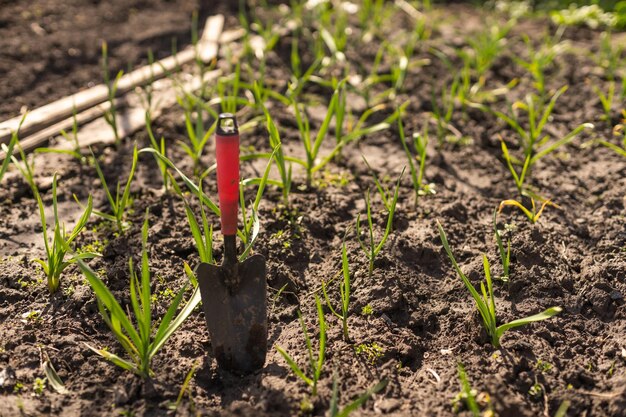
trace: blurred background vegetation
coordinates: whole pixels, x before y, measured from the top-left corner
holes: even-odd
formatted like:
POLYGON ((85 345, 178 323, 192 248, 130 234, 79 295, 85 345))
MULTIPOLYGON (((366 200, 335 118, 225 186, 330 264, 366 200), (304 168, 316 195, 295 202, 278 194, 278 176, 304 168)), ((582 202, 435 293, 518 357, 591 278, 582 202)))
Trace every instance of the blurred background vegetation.
MULTIPOLYGON (((530 14, 548 14, 556 24, 587 26, 593 28, 604 28, 620 30, 626 29, 626 0, 491 0, 491 1, 472 2, 493 7, 501 11, 520 16, 530 14)), ((444 1, 437 1, 438 4, 444 1)))

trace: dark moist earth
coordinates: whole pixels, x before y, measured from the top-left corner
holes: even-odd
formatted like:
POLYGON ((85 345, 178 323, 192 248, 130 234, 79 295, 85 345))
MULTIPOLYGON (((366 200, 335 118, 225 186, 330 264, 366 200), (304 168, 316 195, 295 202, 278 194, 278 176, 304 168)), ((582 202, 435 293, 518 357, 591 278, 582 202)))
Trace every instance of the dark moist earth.
MULTIPOLYGON (((505 209, 498 222, 513 225, 511 283, 494 282, 500 323, 558 306, 565 310, 559 317, 507 332, 498 351, 491 346, 483 333, 472 300, 445 255, 436 228, 436 218, 444 225, 458 262, 476 285, 482 278, 481 251, 489 256, 496 276, 501 273, 493 235, 492 215, 499 202, 516 194, 500 154, 499 133, 512 141, 515 135, 492 116, 470 108, 464 117, 459 109, 451 122, 474 143, 460 146, 429 147, 426 180, 435 184, 437 194, 421 198, 416 208, 408 175, 403 180, 392 234, 377 260, 372 277, 368 277, 367 261, 351 234, 347 244, 353 280, 349 325, 354 345, 342 342, 340 322, 329 313, 327 357, 317 397, 308 398, 309 388, 295 376, 273 346, 278 343, 306 367, 306 350, 296 312, 301 309, 314 341, 318 335, 314 296, 322 281, 339 276, 341 239, 364 209, 364 191, 375 187, 361 153, 390 187, 406 163, 396 128, 371 136, 344 150, 344 157, 319 176, 315 188, 306 190, 299 172, 291 195, 292 211, 286 213, 277 190, 269 188, 260 210, 262 229, 255 249, 268 259, 269 350, 264 370, 245 378, 219 375, 200 308, 153 359, 154 379, 147 383, 107 362, 86 348, 85 343, 123 353, 99 314, 93 292, 74 266, 65 270, 60 292, 48 294, 41 269, 31 260, 44 256, 36 203, 24 182, 11 171, 0 189, 0 403, 0 416, 33 415, 91 416, 144 415, 296 415, 305 401, 313 402, 313 415, 324 415, 330 402, 333 374, 337 375, 342 405, 384 378, 390 384, 355 414, 452 416, 452 400, 460 390, 456 362, 461 361, 483 404, 488 399, 498 416, 553 416, 564 400, 571 402, 568 416, 626 416, 626 334, 624 296, 626 289, 626 161, 606 148, 579 146, 593 137, 586 134, 534 167, 533 184, 561 207, 548 207, 537 225, 530 224, 520 213, 505 209), (47 354, 70 393, 62 396, 47 388, 38 396, 33 387, 36 378, 44 378, 40 363, 47 354), (190 369, 196 372, 176 412, 172 406, 190 369), (355 353, 355 345, 379 346, 378 354, 355 353), (364 306, 371 306, 371 315, 361 315, 364 306)), ((22 105, 37 106, 100 81, 99 43, 108 39, 114 67, 143 63, 149 47, 160 57, 169 54, 172 36, 181 46, 188 42, 194 1, 5 2, 0 9, 1 116, 17 116, 22 105)), ((145 209, 150 209, 150 257, 157 314, 163 314, 173 292, 185 284, 183 260, 195 267, 198 260, 179 197, 161 193, 160 176, 152 158, 142 155, 132 190, 134 202, 130 229, 119 237, 108 223, 94 217, 76 245, 102 251, 103 257, 89 262, 119 298, 128 301, 128 256, 140 256, 140 227, 145 209)), ((549 70, 548 89, 571 85, 556 107, 549 133, 561 135, 583 122, 594 122, 596 136, 611 140, 611 132, 588 80, 606 89, 607 84, 585 51, 598 52, 599 32, 568 28, 564 36, 571 46, 549 70)), ((93 168, 70 159, 48 155, 38 158, 37 180, 49 205, 52 172, 59 171, 60 217, 69 222, 79 214, 71 194, 84 201, 91 192, 98 209, 108 206, 93 168)), ((451 81, 453 74, 423 46, 416 57, 430 59, 430 65, 412 67, 398 101, 411 100, 403 120, 409 134, 426 124, 432 88, 451 81)), ((531 91, 531 80, 511 59, 524 54, 523 32, 538 37, 556 31, 546 20, 521 21, 509 35, 509 45, 487 76, 487 88, 496 88, 519 76, 521 83, 506 97, 512 101, 531 91)), ((462 46, 467 34, 482 27, 486 15, 468 7, 456 6, 431 12, 439 24, 430 43, 437 47, 462 46)), ((146 147, 147 134, 139 133, 116 148, 96 149, 110 184, 127 176, 134 142, 146 147)), ((170 142, 170 156, 187 173, 193 168, 175 142, 185 136, 178 107, 156 122, 155 131, 170 142)), ((269 56, 269 79, 284 91, 291 41, 286 37, 269 56)), ((288 150, 297 148, 295 124, 287 109, 273 105, 288 150)), ((268 150, 267 135, 262 125, 242 136, 242 145, 268 150)), ((377 48, 347 50, 349 60, 369 66, 377 48)), ((265 163, 242 166, 242 177, 258 176, 265 163)), ((385 226, 379 197, 373 199, 377 228, 385 226)), ((217 11, 229 13, 227 7, 201 7, 200 19, 217 11)), ((394 25, 410 28, 408 18, 398 13, 394 25)), ((212 165, 214 150, 210 143, 202 163, 212 165)), ((331 298, 338 307, 338 280, 331 285, 331 298)), ((329 91, 310 86, 308 90, 329 98, 329 91)), ((215 196, 214 180, 208 180, 204 190, 215 196)), ((313 132, 321 124, 312 108, 313 132)), ((505 111, 507 102, 501 97, 494 106, 505 111)), ((221 260, 221 242, 216 243, 216 256, 221 260)))

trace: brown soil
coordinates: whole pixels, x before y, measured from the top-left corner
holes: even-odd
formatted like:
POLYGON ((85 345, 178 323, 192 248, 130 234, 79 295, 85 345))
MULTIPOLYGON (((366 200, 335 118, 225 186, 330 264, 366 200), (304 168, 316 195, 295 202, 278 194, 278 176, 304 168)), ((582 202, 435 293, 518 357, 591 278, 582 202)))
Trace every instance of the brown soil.
MULTIPOLYGON (((477 393, 487 393, 497 416, 552 416, 564 400, 571 401, 568 416, 626 416, 626 306, 626 161, 606 148, 579 146, 591 137, 588 133, 534 167, 532 184, 561 207, 549 207, 534 226, 518 213, 505 209, 499 222, 513 224, 511 283, 494 282, 500 322, 505 322, 560 305, 565 310, 558 317, 507 332, 498 351, 491 346, 483 333, 473 303, 442 249, 435 220, 442 222, 459 263, 476 285, 483 277, 479 252, 486 252, 497 276, 501 273, 492 227, 492 213, 501 200, 515 197, 515 189, 501 157, 498 134, 513 140, 514 133, 491 115, 472 109, 456 112, 452 122, 474 144, 434 149, 434 135, 428 152, 427 181, 435 184, 437 194, 421 198, 416 208, 409 177, 403 179, 393 232, 376 262, 373 277, 368 277, 366 259, 351 233, 348 246, 353 288, 349 323, 354 345, 342 341, 340 322, 329 313, 327 359, 312 414, 324 416, 329 404, 334 372, 337 376, 342 405, 385 377, 391 383, 355 414, 452 416, 451 401, 460 390, 456 364, 461 360, 477 393), (379 357, 356 355, 354 346, 373 343, 381 348, 379 357), (360 312, 369 303, 374 313, 365 317, 360 312), (537 396, 529 392, 534 384, 542 385, 537 396)), ((221 375, 211 354, 211 343, 199 308, 154 358, 155 379, 146 383, 96 356, 83 343, 122 352, 99 314, 93 292, 74 266, 65 270, 59 293, 49 296, 39 267, 31 259, 44 256, 36 203, 20 176, 10 171, 0 189, 0 331, 0 415, 116 416, 121 415, 297 415, 310 389, 292 373, 273 345, 281 345, 306 367, 306 352, 296 312, 300 309, 314 339, 318 336, 314 296, 321 283, 339 273, 342 236, 365 211, 364 191, 375 187, 361 153, 390 187, 406 163, 396 128, 366 138, 344 150, 343 158, 331 164, 320 186, 307 190, 299 172, 291 196, 291 212, 286 214, 278 191, 269 187, 259 214, 263 226, 255 250, 267 256, 270 313, 269 350, 265 368, 252 377, 221 375), (38 396, 33 391, 34 380, 44 376, 40 364, 42 352, 47 353, 70 393, 63 396, 48 389, 38 396), (197 367, 189 392, 176 411, 171 408, 191 367, 197 367), (37 319, 24 318, 31 311, 40 311, 37 319), (349 179, 346 185, 335 180, 341 176, 349 179)), ((169 55, 172 36, 181 48, 190 39, 191 12, 204 2, 137 1, 75 2, 5 2, 0 9, 1 119, 17 115, 21 106, 38 106, 101 80, 99 50, 101 39, 109 41, 113 67, 142 64, 149 48, 159 57, 169 55)), ((179 197, 162 194, 159 174, 152 157, 142 156, 132 190, 134 203, 130 229, 120 236, 107 223, 94 217, 77 245, 102 244, 103 256, 90 262, 120 299, 128 299, 128 256, 139 256, 141 223, 146 207, 150 210, 150 260, 159 315, 169 303, 166 290, 176 290, 184 284, 183 260, 194 266, 198 260, 179 197)), ((557 136, 586 121, 597 124, 593 135, 611 140, 611 129, 599 119, 603 112, 589 82, 606 86, 589 56, 580 51, 598 51, 599 32, 569 28, 564 35, 576 47, 558 57, 548 76, 548 89, 555 90, 566 82, 571 86, 556 108, 549 131, 557 136)), ((50 177, 58 171, 61 217, 70 221, 78 211, 71 194, 83 201, 92 193, 96 208, 108 207, 94 169, 68 157, 47 155, 38 159, 37 179, 47 204, 51 204, 50 177)), ((432 89, 454 77, 425 47, 416 56, 432 60, 430 65, 411 69, 399 101, 411 100, 404 121, 407 133, 418 130, 427 121, 432 89)), ((532 89, 530 78, 511 59, 525 50, 520 35, 555 31, 545 20, 522 21, 509 36, 509 47, 486 76, 491 89, 520 76, 521 84, 493 105, 500 110, 532 89)), ((458 46, 485 21, 485 14, 464 5, 433 12, 444 23, 432 36, 435 47, 458 46)), ((110 184, 127 175, 134 141, 144 147, 149 140, 143 131, 116 148, 96 149, 110 184)), ((155 131, 169 140, 172 159, 187 173, 193 167, 175 142, 185 136, 181 110, 175 107, 156 123, 155 131)), ((269 79, 283 90, 289 75, 290 39, 283 39, 269 58, 269 79)), ((286 109, 273 105, 288 150, 299 149, 295 124, 286 109)), ((242 136, 242 145, 268 150, 268 140, 262 125, 242 136)), ((369 65, 377 48, 346 51, 349 60, 369 65)), ((242 165, 242 177, 257 176, 264 163, 242 165)), ((374 198, 376 224, 383 228, 382 203, 374 198)), ((214 149, 209 145, 202 162, 212 164, 214 149)), ((308 93, 328 96, 328 90, 310 86, 308 93)), ((215 196, 214 180, 208 179, 204 190, 215 196)), ((200 18, 216 12, 214 7, 202 6, 200 18)), ((217 11, 228 13, 234 25, 237 14, 220 5, 217 11)), ((216 242, 216 256, 221 259, 221 242, 216 242)), ((331 298, 338 306, 338 291, 332 290, 331 298)), ((320 121, 311 113, 315 132, 320 121)))

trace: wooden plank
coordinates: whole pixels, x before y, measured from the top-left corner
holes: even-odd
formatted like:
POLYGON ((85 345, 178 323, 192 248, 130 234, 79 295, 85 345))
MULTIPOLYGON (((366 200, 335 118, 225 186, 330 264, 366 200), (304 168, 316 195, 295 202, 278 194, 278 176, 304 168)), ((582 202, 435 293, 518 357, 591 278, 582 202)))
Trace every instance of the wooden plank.
MULTIPOLYGON (((196 91, 200 89, 202 84, 216 79, 222 73, 218 69, 204 74, 202 79, 200 75, 196 75, 187 80, 162 79, 154 84, 153 99, 155 104, 151 110, 152 121, 158 118, 164 111, 177 103, 176 89, 181 88, 185 91, 196 91)), ((117 133, 120 138, 129 136, 145 126, 145 119, 146 109, 141 101, 136 99, 117 114, 117 133)), ((99 118, 81 127, 78 132, 79 143, 82 148, 98 143, 103 144, 114 144, 116 137, 110 125, 106 123, 105 118, 99 118)), ((65 140, 61 137, 56 137, 58 144, 55 148, 62 149, 73 149, 74 144, 65 140)))
MULTIPOLYGON (((201 38, 198 45, 198 51, 192 46, 186 48, 177 54, 138 69, 122 76, 118 82, 118 96, 123 94, 138 86, 163 77, 181 66, 194 60, 197 54, 204 62, 209 61, 217 56, 217 43, 222 32, 224 21, 223 15, 217 15, 208 18, 201 38)), ((72 116, 75 110, 78 113, 108 100, 108 86, 101 84, 91 88, 63 98, 33 110, 29 113, 20 129, 20 135, 27 135, 43 129, 72 116)), ((13 132, 18 128, 22 115, 0 123, 0 143, 8 143, 13 132)))
MULTIPOLYGON (((74 123, 74 117, 72 116, 43 129, 35 132, 27 136, 23 136, 20 140, 20 144, 25 152, 29 152, 38 147, 44 146, 48 139, 60 135, 61 130, 70 131, 74 123)), ((76 120, 78 126, 92 121, 103 115, 110 107, 110 103, 106 101, 76 114, 76 120)), ((229 43, 239 39, 246 33, 243 29, 238 29, 223 32, 220 37, 219 44, 229 43)), ((123 97, 115 99, 116 107, 118 111, 124 102, 123 97)), ((6 156, 4 152, 0 150, 0 163, 6 156)))

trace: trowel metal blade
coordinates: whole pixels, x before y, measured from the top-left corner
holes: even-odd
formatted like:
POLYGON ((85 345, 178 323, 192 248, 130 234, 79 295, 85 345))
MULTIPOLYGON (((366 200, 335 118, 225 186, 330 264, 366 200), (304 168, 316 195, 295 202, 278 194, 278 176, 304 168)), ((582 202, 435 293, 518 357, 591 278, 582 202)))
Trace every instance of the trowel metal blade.
POLYGON ((267 350, 267 330, 266 273, 265 258, 259 253, 248 258, 238 266, 239 280, 240 284, 237 290, 231 294, 223 279, 224 269, 220 266, 204 263, 200 264, 196 271, 205 316, 210 335, 213 352, 220 368, 237 373, 250 373, 262 368, 264 364, 267 350))

